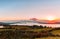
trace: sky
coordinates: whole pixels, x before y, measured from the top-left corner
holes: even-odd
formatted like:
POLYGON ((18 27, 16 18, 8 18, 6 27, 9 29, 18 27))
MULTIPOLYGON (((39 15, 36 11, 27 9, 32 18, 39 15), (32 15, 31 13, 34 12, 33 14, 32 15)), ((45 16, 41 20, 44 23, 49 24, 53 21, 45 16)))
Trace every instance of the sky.
POLYGON ((42 19, 48 16, 52 16, 60 18, 60 0, 0 0, 0 20, 15 20, 26 19, 35 18, 42 19))

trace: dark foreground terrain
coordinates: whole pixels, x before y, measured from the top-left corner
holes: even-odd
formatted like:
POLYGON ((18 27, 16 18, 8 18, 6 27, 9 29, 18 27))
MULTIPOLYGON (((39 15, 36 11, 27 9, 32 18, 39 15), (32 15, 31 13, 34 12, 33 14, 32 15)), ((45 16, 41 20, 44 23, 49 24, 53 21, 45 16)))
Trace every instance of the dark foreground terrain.
POLYGON ((38 26, 34 25, 35 26, 19 26, 15 25, 17 26, 5 26, 5 27, 0 29, 0 39, 60 39, 60 28, 53 28, 44 26, 44 28, 42 25, 38 26))

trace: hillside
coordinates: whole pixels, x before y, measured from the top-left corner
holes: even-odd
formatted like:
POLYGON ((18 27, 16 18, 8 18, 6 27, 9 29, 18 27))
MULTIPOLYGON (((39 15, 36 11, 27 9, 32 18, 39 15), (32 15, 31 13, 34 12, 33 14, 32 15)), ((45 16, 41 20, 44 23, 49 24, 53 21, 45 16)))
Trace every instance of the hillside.
POLYGON ((60 28, 54 28, 48 27, 44 26, 46 27, 39 26, 33 25, 35 26, 11 26, 7 27, 7 26, 4 28, 0 29, 0 39, 59 39, 60 37, 60 28))

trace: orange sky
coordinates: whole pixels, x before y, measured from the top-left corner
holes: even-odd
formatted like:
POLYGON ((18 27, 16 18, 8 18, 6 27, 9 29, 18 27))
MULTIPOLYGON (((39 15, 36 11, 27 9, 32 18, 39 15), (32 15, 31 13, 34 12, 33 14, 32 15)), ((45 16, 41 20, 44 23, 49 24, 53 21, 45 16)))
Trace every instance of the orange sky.
MULTIPOLYGON (((3 17, 5 18, 0 18, 0 20, 27 20, 32 18, 24 18, 12 17, 3 17)), ((45 18, 43 18, 45 19, 37 18, 35 19, 42 20, 49 20, 45 18)), ((60 18, 55 18, 57 19, 53 19, 55 20, 53 21, 60 20, 60 18)))

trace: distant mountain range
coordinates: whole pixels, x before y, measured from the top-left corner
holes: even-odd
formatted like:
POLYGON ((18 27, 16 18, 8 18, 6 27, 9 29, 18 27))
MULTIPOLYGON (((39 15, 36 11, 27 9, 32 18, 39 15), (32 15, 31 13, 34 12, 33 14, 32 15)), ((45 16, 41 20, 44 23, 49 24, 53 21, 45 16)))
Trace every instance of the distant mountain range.
POLYGON ((49 21, 47 20, 41 20, 35 19, 32 19, 28 20, 16 20, 4 21, 0 22, 0 25, 6 25, 4 24, 8 25, 6 24, 12 24, 13 25, 14 24, 60 24, 60 20, 56 21, 52 23, 51 22, 49 23, 49 21))
POLYGON ((2 21, 1 20, 0 25, 11 25, 12 23, 12 25, 16 24, 16 25, 20 24, 24 25, 28 24, 26 25, 30 24, 31 26, 31 24, 34 25, 38 24, 36 25, 43 24, 60 24, 60 20, 51 21, 47 20, 39 20, 35 18, 31 18, 30 20, 14 20, 2 21))

